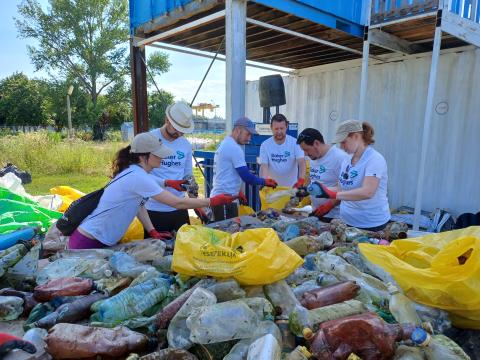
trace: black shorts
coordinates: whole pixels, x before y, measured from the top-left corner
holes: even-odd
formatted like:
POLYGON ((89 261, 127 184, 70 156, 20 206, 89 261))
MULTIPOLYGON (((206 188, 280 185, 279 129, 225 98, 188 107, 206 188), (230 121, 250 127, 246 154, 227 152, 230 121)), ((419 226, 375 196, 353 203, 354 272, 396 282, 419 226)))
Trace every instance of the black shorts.
MULTIPOLYGON (((177 231, 182 225, 186 224, 190 224, 188 210, 183 209, 181 210, 176 210, 169 212, 161 212, 157 211, 147 210, 150 218, 154 227, 158 231, 177 231)), ((148 238, 149 236, 145 230, 145 237, 148 238)))
POLYGON ((227 205, 223 205, 212 207, 213 214, 215 222, 224 220, 236 217, 238 216, 238 204, 235 202, 232 203, 227 205))

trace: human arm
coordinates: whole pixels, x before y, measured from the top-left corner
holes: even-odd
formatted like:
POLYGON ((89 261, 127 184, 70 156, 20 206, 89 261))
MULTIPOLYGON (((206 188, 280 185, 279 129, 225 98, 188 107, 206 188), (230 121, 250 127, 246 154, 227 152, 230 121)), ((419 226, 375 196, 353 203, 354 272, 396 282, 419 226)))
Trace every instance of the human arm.
POLYGON ((247 166, 236 167, 235 169, 242 180, 243 181, 248 184, 265 186, 265 179, 261 177, 258 177, 251 173, 247 166))
POLYGON ((148 214, 148 211, 142 206, 138 212, 137 214, 137 218, 139 219, 143 226, 145 230, 149 235, 152 238, 163 240, 171 239, 172 238, 172 234, 168 231, 157 231, 154 227, 148 214))
POLYGON ((320 194, 315 197, 322 198, 342 200, 351 201, 359 201, 368 199, 372 198, 375 194, 377 190, 379 185, 380 179, 374 176, 366 176, 363 182, 361 187, 354 189, 336 192, 333 188, 329 188, 324 185, 319 183, 321 190, 320 194))
POLYGON ((259 175, 261 178, 265 178, 268 177, 268 164, 261 164, 260 167, 259 175))
POLYGON ((230 203, 237 199, 237 196, 232 196, 223 194, 217 195, 211 198, 198 198, 178 197, 166 191, 164 191, 159 194, 152 197, 153 199, 169 206, 173 207, 177 209, 192 209, 213 206, 221 205, 225 205, 230 203))

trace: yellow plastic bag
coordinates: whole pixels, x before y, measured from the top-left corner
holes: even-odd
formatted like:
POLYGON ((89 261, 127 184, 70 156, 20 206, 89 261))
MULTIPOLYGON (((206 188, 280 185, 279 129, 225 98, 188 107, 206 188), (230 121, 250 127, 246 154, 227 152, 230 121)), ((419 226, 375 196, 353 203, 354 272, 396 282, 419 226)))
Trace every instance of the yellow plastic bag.
POLYGON ((238 212, 239 216, 247 215, 251 215, 255 213, 255 212, 251 207, 244 205, 239 205, 239 209, 238 212))
MULTIPOLYGON (((276 193, 283 192, 293 189, 288 187, 283 186, 279 186, 274 189, 267 187, 263 187, 260 191, 261 209, 265 210, 270 208, 278 210, 282 210, 286 205, 290 199, 292 195, 286 195, 281 197, 277 200, 272 202, 267 201, 268 197, 276 193)), ((302 207, 310 204, 310 197, 306 197, 300 202, 299 207, 302 207)))
POLYGON ((302 258, 280 241, 275 231, 271 228, 251 229, 231 235, 225 232, 200 226, 184 225, 179 230, 177 234, 172 264, 172 269, 180 274, 194 276, 212 276, 218 278, 234 278, 243 285, 261 285, 276 282, 286 277, 304 262, 302 258))
MULTIPOLYGON (((76 200, 85 195, 86 194, 76 189, 69 186, 57 186, 50 189, 50 193, 60 195, 62 199, 62 204, 58 211, 65 212, 72 202, 76 200)), ((125 234, 120 241, 120 243, 125 243, 138 240, 144 240, 144 231, 143 226, 136 216, 135 218, 128 228, 125 234)))
POLYGON ((423 237, 403 240, 396 240, 389 246, 379 246, 367 244, 359 244, 359 249, 368 260, 389 272, 398 283, 408 297, 417 302, 448 311, 455 327, 480 329, 480 226, 464 229, 429 235, 423 237))

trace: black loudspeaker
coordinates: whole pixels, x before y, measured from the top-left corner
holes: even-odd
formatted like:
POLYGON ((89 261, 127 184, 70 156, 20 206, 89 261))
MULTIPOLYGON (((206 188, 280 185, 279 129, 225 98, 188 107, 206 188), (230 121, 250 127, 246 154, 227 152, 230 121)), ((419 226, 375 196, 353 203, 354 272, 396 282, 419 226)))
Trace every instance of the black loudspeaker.
POLYGON ((271 107, 284 105, 286 104, 285 89, 283 79, 280 75, 268 75, 270 76, 259 77, 259 90, 260 106, 263 108, 267 108, 271 107))

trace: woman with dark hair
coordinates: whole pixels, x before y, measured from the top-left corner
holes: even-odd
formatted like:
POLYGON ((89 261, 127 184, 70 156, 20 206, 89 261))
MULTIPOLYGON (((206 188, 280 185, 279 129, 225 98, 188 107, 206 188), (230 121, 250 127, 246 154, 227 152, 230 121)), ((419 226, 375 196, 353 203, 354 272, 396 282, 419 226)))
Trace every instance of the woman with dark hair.
POLYGON ((191 209, 210 206, 216 206, 229 204, 237 198, 229 195, 220 194, 209 199, 181 198, 175 196, 168 192, 163 190, 149 173, 154 168, 159 168, 162 158, 172 155, 172 150, 162 144, 160 140, 150 133, 142 133, 135 136, 130 145, 120 150, 117 154, 113 164, 113 179, 105 189, 97 207, 80 225, 69 238, 69 249, 101 248, 115 245, 125 233, 133 219, 137 216, 150 236, 159 239, 165 239, 165 235, 155 230, 144 206, 147 200, 151 198, 178 209, 191 209))
POLYGON ((334 143, 338 143, 343 150, 350 155, 342 164, 339 177, 338 192, 328 188, 324 184, 320 184, 321 193, 318 197, 340 200, 340 218, 348 225, 363 229, 374 231, 382 230, 387 224, 391 218, 387 194, 387 188, 388 178, 386 161, 382 155, 370 146, 374 141, 374 128, 368 123, 355 120, 348 120, 339 125, 336 132, 334 143))

